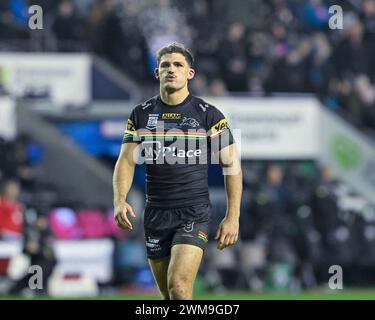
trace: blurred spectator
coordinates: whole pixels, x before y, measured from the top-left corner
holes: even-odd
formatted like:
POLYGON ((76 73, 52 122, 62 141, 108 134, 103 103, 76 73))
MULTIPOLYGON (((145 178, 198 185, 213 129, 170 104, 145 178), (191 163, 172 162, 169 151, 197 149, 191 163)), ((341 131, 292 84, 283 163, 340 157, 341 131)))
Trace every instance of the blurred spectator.
POLYGON ((248 61, 246 39, 246 28, 244 24, 237 22, 239 23, 233 23, 228 29, 226 38, 223 41, 218 52, 221 68, 221 74, 227 85, 229 91, 234 91, 246 92, 248 89, 248 77, 247 75, 248 61))
POLYGON ((23 39, 27 39, 29 34, 26 25, 27 27, 28 16, 26 2, 25 0, 9 0, 5 1, 0 1, 0 39, 16 40, 23 39))
POLYGON ((334 59, 336 66, 335 74, 341 77, 351 76, 367 72, 369 67, 369 62, 368 60, 370 57, 367 52, 363 42, 363 32, 364 32, 362 23, 356 20, 349 28, 347 32, 346 36, 343 40, 337 47, 334 54, 334 59))
MULTIPOLYGON (((48 286, 47 285, 49 277, 50 277, 57 262, 53 250, 53 243, 54 239, 49 228, 47 217, 40 215, 33 209, 28 209, 26 212, 26 218, 24 240, 23 254, 30 258, 30 265, 36 265, 41 267, 43 271, 42 276, 42 283, 45 284, 42 288, 32 293, 42 295, 47 293, 48 286)), ((10 294, 19 294, 29 287, 29 280, 32 274, 28 273, 26 275, 16 282, 14 284, 10 290, 10 294)))
POLYGON ((332 53, 332 48, 327 37, 324 33, 318 33, 312 38, 310 57, 311 55, 311 64, 309 72, 309 84, 311 85, 311 89, 316 92, 320 95, 326 95, 328 92, 328 86, 329 78, 332 72, 330 64, 330 60, 332 53))
POLYGON ((1 184, 0 191, 0 237, 4 239, 18 239, 22 238, 23 234, 23 210, 22 206, 18 201, 19 196, 20 192, 20 187, 19 183, 13 180, 7 180, 1 184))
POLYGON ((225 82, 218 78, 216 78, 212 80, 212 81, 209 88, 208 95, 213 96, 226 96, 229 94, 227 89, 226 86, 225 82))
POLYGON ((269 36, 264 32, 255 32, 249 35, 249 72, 256 75, 260 82, 260 86, 263 86, 262 82, 266 76, 268 71, 268 58, 270 46, 269 41, 271 40, 269 36))
POLYGON ((90 13, 89 24, 89 40, 91 44, 91 47, 94 52, 107 58, 114 63, 121 66, 122 60, 122 55, 124 51, 124 37, 119 16, 116 11, 114 0, 101 0, 99 1, 95 1, 90 13))
MULTIPOLYGON (((375 54, 375 0, 364 0, 362 3, 362 10, 360 14, 360 18, 363 24, 364 28, 364 43, 369 56, 373 57, 375 54)), ((375 65, 370 63, 368 73, 373 82, 375 79, 375 65)))
POLYGON ((9 6, 10 12, 13 16, 13 20, 17 23, 26 25, 28 22, 29 17, 28 14, 28 5, 27 0, 9 0, 9 6))
POLYGON ((375 90, 374 86, 370 82, 369 76, 364 75, 360 75, 355 79, 353 92, 357 102, 354 102, 349 106, 351 115, 355 117, 355 119, 359 124, 363 123, 367 123, 369 127, 375 128, 374 124, 375 116, 374 112, 375 108, 375 90))
POLYGON ((193 93, 193 94, 201 96, 206 96, 208 92, 208 82, 206 76, 203 74, 201 74, 197 73, 191 82, 191 84, 190 88, 193 93))
POLYGON ((326 29, 329 17, 328 8, 323 2, 322 0, 308 0, 310 1, 305 1, 306 3, 304 4, 303 11, 304 16, 305 20, 309 25, 311 27, 314 29, 326 29))
POLYGON ((257 234, 265 236, 269 245, 268 248, 271 252, 271 258, 277 252, 272 249, 276 243, 288 236, 288 229, 291 222, 291 212, 290 212, 292 200, 290 190, 284 182, 284 171, 277 165, 270 165, 265 171, 266 181, 262 181, 258 191, 255 196, 256 198, 256 204, 253 210, 254 217, 255 227, 257 234))
POLYGON ((287 33, 285 28, 282 24, 278 23, 274 23, 272 26, 272 42, 270 50, 271 59, 270 62, 270 72, 266 80, 266 85, 267 91, 283 91, 283 88, 285 88, 285 79, 284 75, 287 74, 286 69, 286 58, 290 50, 291 45, 289 39, 287 39, 287 33))
POLYGON ((70 0, 65 0, 60 3, 58 7, 58 11, 55 19, 52 25, 52 29, 58 41, 58 50, 63 52, 66 51, 70 51, 74 50, 75 42, 79 41, 83 41, 82 27, 80 22, 80 18, 78 17, 74 3, 70 0))
POLYGON ((312 206, 314 214, 314 223, 322 238, 324 248, 329 248, 329 235, 333 233, 335 229, 339 224, 339 214, 338 199, 336 193, 336 189, 338 186, 338 182, 331 168, 327 167, 323 167, 321 170, 321 179, 318 180, 314 193, 312 201, 312 206))

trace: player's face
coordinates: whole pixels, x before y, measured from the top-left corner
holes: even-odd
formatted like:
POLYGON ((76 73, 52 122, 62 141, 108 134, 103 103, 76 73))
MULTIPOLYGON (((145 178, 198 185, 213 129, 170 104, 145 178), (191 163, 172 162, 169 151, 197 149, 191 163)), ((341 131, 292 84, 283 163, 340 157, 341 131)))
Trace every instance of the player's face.
POLYGON ((156 77, 160 80, 160 84, 162 89, 168 92, 172 92, 180 90, 186 86, 188 81, 194 77, 195 72, 189 65, 186 59, 182 54, 178 53, 173 53, 169 54, 162 55, 158 69, 156 69, 156 77))

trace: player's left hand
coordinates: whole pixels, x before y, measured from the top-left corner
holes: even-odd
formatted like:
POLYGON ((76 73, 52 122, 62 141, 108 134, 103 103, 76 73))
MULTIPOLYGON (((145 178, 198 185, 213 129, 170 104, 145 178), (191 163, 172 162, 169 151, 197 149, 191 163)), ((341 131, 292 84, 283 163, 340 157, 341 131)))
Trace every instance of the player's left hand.
POLYGON ((236 218, 225 217, 221 222, 218 228, 217 234, 216 235, 215 240, 219 240, 217 248, 221 250, 231 245, 233 245, 237 242, 238 238, 239 228, 239 220, 236 218))

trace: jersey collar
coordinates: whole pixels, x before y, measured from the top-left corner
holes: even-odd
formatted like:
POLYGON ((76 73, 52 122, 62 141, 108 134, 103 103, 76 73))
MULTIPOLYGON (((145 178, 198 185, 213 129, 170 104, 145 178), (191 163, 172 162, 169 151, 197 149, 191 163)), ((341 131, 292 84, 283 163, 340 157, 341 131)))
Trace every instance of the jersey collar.
POLYGON ((163 102, 159 94, 157 97, 158 102, 162 105, 170 108, 173 108, 177 107, 182 106, 190 102, 192 98, 192 96, 189 92, 189 94, 181 103, 174 105, 167 104, 163 102))

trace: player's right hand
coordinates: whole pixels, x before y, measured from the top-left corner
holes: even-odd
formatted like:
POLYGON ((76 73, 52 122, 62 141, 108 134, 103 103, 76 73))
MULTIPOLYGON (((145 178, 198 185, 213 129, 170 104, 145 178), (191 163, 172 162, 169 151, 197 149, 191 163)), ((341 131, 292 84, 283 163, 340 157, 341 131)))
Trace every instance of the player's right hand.
POLYGON ((128 217, 128 213, 129 214, 133 217, 137 217, 136 216, 131 206, 126 202, 120 202, 122 203, 115 204, 114 211, 114 218, 117 225, 121 228, 129 231, 133 230, 133 227, 128 217))

